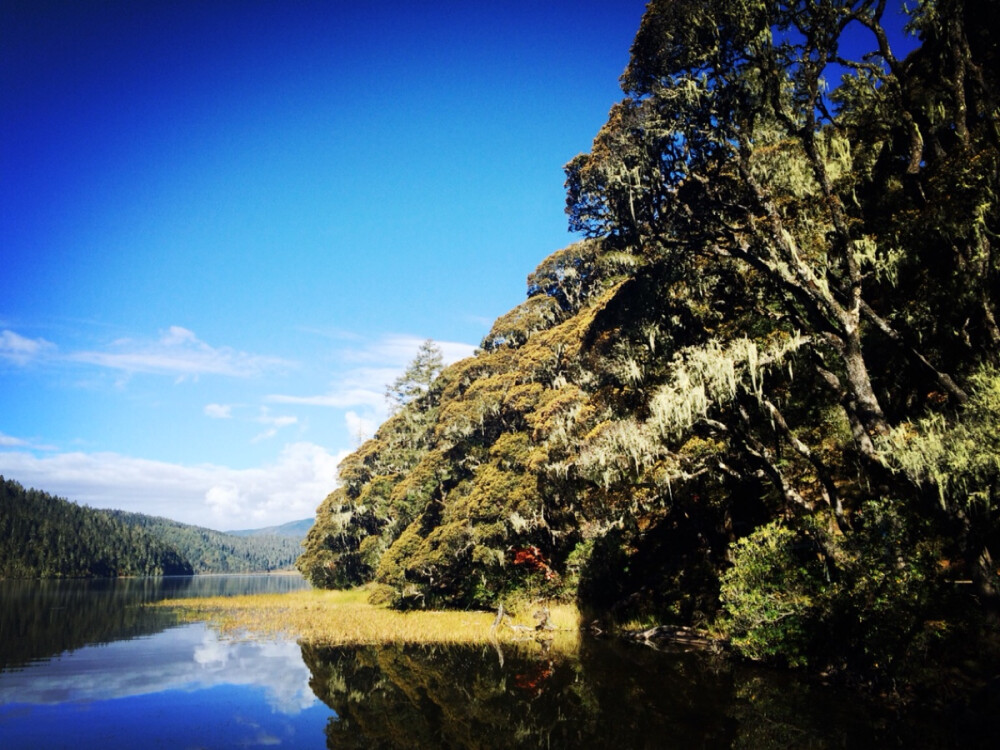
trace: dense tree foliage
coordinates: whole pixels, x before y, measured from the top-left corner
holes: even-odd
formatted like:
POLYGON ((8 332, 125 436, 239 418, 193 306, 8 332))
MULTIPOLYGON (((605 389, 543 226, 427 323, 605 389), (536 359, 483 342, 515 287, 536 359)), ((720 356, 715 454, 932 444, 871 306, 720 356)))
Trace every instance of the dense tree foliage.
POLYGON ((175 549, 144 529, 121 522, 100 511, 84 507, 33 489, 26 489, 17 482, 0 477, 0 578, 74 578, 192 574, 192 566, 175 549))
POLYGON ((656 618, 713 627, 747 655, 883 675, 969 629, 1000 606, 997 561, 1000 539, 1000 331, 997 324, 1000 260, 993 249, 1000 227, 1000 3, 918 0, 908 13, 916 49, 903 59, 893 52, 884 0, 765 1, 654 0, 647 7, 622 82, 627 97, 613 107, 591 150, 566 165, 569 225, 587 238, 549 257, 529 278, 527 301, 496 321, 477 356, 449 366, 340 466, 341 484, 322 504, 298 566, 316 586, 344 586, 374 579, 397 605, 489 606, 535 596, 566 596, 615 619, 656 618))
POLYGON ((241 573, 264 572, 291 569, 302 550, 300 538, 275 533, 269 534, 244 533, 239 536, 192 525, 184 524, 164 518, 122 511, 105 511, 110 516, 130 526, 141 528, 177 551, 191 565, 194 573, 241 573))
POLYGON ((34 489, 26 489, 16 482, 0 478, 0 578, 74 578, 163 575, 190 575, 194 573, 248 573, 291 569, 301 551, 300 537, 280 533, 264 534, 244 532, 245 536, 237 536, 142 514, 85 507, 34 489))

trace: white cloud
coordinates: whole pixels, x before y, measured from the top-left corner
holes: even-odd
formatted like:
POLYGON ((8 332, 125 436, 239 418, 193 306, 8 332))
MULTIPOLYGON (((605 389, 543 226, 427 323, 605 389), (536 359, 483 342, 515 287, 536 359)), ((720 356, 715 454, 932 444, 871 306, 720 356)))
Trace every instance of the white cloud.
POLYGON ((269 429, 256 435, 251 442, 256 443, 276 436, 281 428, 293 425, 298 423, 298 417, 288 415, 282 416, 272 416, 267 407, 262 407, 260 414, 254 421, 269 426, 269 429))
POLYGON ((193 332, 180 326, 170 326, 166 332, 161 337, 161 342, 168 346, 179 345, 183 345, 188 343, 197 345, 199 341, 193 332))
POLYGON ((22 448, 35 451, 49 451, 56 450, 54 446, 42 444, 34 440, 24 439, 13 436, 0 432, 0 448, 22 448))
POLYGON ((332 455, 321 446, 305 442, 287 443, 273 462, 255 468, 239 469, 207 464, 189 466, 126 456, 121 454, 72 452, 38 457, 23 451, 0 451, 0 474, 32 487, 94 507, 114 508, 166 517, 179 521, 221 530, 262 527, 314 516, 316 507, 336 485, 336 466, 346 454, 332 455))
POLYGON ((241 497, 240 490, 234 483, 227 483, 211 487, 205 494, 205 500, 215 517, 224 518, 239 513, 242 504, 246 499, 241 497))
MULTIPOLYGON (((385 400, 384 387, 380 388, 367 387, 358 383, 352 383, 347 378, 333 383, 330 390, 323 394, 307 396, 297 396, 282 394, 271 394, 266 397, 268 402, 281 404, 319 406, 338 408, 359 407, 368 407, 374 409, 383 409, 385 400)), ((389 378, 386 383, 393 379, 389 378)))
POLYGON ((262 424, 272 425, 277 428, 289 426, 298 423, 298 418, 294 416, 271 416, 269 410, 263 406, 260 416, 257 417, 256 421, 262 424))
MULTIPOLYGON (((377 362, 382 366, 401 372, 415 357, 420 347, 427 339, 410 335, 388 334, 362 348, 346 352, 346 358, 364 362, 377 362)), ((472 355, 477 347, 465 343, 434 340, 434 344, 441 350, 445 364, 450 364, 472 355)))
POLYGON ((234 377, 250 377, 272 370, 289 368, 293 364, 279 358, 250 354, 227 347, 213 347, 202 341, 190 330, 177 326, 172 326, 155 341, 139 341, 131 339, 118 339, 107 350, 74 352, 65 357, 69 360, 131 373, 135 372, 178 375, 182 378, 210 374, 234 377))
POLYGON ((345 415, 345 421, 349 433, 352 438, 358 444, 362 443, 374 434, 378 424, 374 416, 368 417, 362 416, 353 411, 348 411, 345 415))
MULTIPOLYGON (((340 351, 337 356, 348 366, 343 375, 332 383, 330 389, 326 393, 303 396, 283 394, 274 394, 267 396, 267 402, 274 403, 319 406, 347 409, 354 407, 372 410, 384 418, 386 413, 385 388, 402 373, 413 359, 426 339, 412 336, 388 335, 361 347, 340 351)), ((473 354, 477 348, 465 343, 434 341, 441 350, 445 364, 450 364, 473 354)))
POLYGON ((54 344, 43 339, 29 339, 9 330, 0 331, 0 357, 21 366, 25 365, 46 353, 55 349, 54 344))
POLYGON ((227 405, 211 403, 206 405, 204 408, 204 413, 205 415, 214 419, 228 419, 232 418, 232 405, 227 405))
POLYGON ((445 364, 451 364, 467 358, 473 356, 480 347, 459 342, 436 342, 441 349, 445 364))

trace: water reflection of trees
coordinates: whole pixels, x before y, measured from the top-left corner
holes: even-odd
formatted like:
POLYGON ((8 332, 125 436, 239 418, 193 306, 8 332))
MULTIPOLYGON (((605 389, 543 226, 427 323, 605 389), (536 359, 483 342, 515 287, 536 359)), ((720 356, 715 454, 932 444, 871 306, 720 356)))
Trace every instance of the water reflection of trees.
POLYGON ((46 658, 87 645, 106 643, 154 634, 176 623, 176 616, 167 609, 141 606, 167 598, 173 598, 289 591, 306 585, 299 576, 187 576, 112 579, 64 580, 0 580, 0 671, 24 665, 33 660, 46 658))
POLYGON ((328 747, 439 747, 502 748, 518 746, 573 747, 664 747, 664 742, 686 747, 729 746, 734 735, 734 722, 723 709, 732 692, 727 675, 697 666, 697 678, 692 680, 693 661, 683 656, 648 663, 650 654, 639 649, 615 649, 603 644, 589 644, 573 657, 526 652, 506 653, 502 666, 493 648, 327 648, 303 647, 303 656, 312 673, 313 691, 339 715, 327 725, 328 747))
POLYGON ((920 746, 951 747, 956 727, 940 723, 940 717, 897 714, 861 700, 858 695, 804 683, 791 675, 761 672, 699 654, 664 654, 640 647, 587 641, 573 656, 522 652, 505 653, 502 665, 493 648, 360 647, 302 647, 303 657, 312 674, 311 689, 338 715, 326 726, 328 748, 410 748, 607 747, 628 748, 663 747, 828 748, 906 742, 920 746))
MULTIPOLYGON (((146 635, 161 631, 176 620, 165 610, 138 606, 162 597, 162 585, 158 579, 139 578, 119 580, 39 581, 0 581, 0 671, 91 644, 104 643, 146 635)), ((182 588, 185 578, 178 578, 177 586, 182 588)))

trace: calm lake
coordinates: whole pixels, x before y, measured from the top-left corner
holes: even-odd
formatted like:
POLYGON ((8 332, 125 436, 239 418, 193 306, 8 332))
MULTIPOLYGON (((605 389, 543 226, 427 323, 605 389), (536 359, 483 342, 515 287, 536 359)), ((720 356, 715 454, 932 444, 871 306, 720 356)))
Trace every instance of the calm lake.
POLYGON ((319 648, 284 640, 237 642, 224 639, 203 623, 178 624, 170 612, 141 605, 168 597, 287 591, 307 586, 296 576, 208 576, 191 578, 50 582, 0 581, 0 748, 245 748, 249 747, 330 748, 517 748, 722 748, 991 747, 991 720, 973 716, 904 716, 871 706, 856 695, 806 683, 784 673, 752 669, 702 653, 660 652, 644 646, 587 639, 573 657, 555 656, 533 641, 522 648, 319 648))

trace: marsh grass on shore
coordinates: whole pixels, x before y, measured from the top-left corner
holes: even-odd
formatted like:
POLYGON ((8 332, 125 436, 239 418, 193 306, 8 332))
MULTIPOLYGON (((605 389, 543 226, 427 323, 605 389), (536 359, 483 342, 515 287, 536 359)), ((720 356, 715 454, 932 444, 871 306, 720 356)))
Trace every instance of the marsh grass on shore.
MULTIPOLYGON (((471 611, 398 611, 368 602, 369 591, 362 588, 344 591, 308 590, 289 593, 165 600, 156 605, 177 610, 183 620, 194 621, 205 620, 226 637, 249 638, 290 637, 315 645, 451 644, 486 644, 495 639, 504 644, 535 639, 533 609, 505 619, 503 624, 494 630, 495 613, 471 611)), ((575 608, 568 605, 549 606, 551 624, 557 629, 539 635, 552 639, 554 648, 575 650, 579 637, 579 617, 575 608)))

